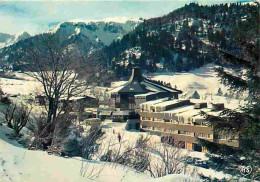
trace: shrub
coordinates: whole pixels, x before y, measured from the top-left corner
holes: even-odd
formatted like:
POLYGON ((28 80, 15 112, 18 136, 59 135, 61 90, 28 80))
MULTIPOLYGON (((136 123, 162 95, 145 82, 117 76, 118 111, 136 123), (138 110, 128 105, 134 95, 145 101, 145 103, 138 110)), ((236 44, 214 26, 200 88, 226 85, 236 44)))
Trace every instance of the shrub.
POLYGON ((4 104, 9 104, 7 105, 11 104, 11 100, 7 97, 2 97, 0 100, 0 102, 4 104))
POLYGON ((29 109, 24 105, 18 106, 15 104, 10 104, 12 105, 8 106, 4 112, 6 122, 7 122, 8 127, 12 128, 17 136, 18 136, 20 132, 26 125, 29 121, 31 112, 31 109, 29 109))
POLYGON ((82 156, 82 145, 78 142, 76 138, 71 138, 73 139, 69 139, 64 145, 64 148, 63 153, 64 151, 65 155, 73 157, 74 156, 82 156))

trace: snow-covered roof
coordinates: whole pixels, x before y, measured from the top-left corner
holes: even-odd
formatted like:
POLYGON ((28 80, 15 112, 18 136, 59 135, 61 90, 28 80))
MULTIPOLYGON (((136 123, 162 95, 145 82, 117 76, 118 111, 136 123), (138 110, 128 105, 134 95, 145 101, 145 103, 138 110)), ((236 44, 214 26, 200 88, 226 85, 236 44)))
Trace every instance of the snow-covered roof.
POLYGON ((155 108, 156 106, 165 107, 173 104, 182 103, 180 102, 184 102, 187 100, 174 99, 173 100, 169 100, 161 103, 154 104, 155 108))
POLYGON ((159 92, 150 92, 143 94, 139 94, 135 95, 135 97, 138 96, 147 96, 157 94, 159 92))
POLYGON ((110 93, 115 93, 122 89, 124 86, 120 86, 118 87, 113 89, 108 92, 110 93))
POLYGON ((159 103, 164 102, 169 99, 167 98, 161 98, 163 99, 159 99, 145 102, 139 105, 151 105, 159 103))
POLYGON ((193 111, 193 110, 197 112, 199 110, 195 110, 193 105, 191 106, 183 106, 172 109, 165 111, 163 112, 166 113, 176 113, 174 114, 180 113, 193 111))

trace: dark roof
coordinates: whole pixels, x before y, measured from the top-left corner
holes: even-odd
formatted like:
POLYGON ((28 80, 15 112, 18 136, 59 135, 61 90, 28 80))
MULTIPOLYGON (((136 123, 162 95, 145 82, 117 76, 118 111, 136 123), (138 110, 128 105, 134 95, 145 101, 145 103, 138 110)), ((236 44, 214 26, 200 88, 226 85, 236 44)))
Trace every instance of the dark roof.
POLYGON ((139 82, 135 81, 132 82, 127 84, 124 87, 118 91, 118 93, 145 93, 149 92, 148 88, 147 90, 146 87, 139 82))
POLYGON ((148 90, 147 90, 145 86, 140 83, 144 80, 144 79, 141 73, 141 72, 140 68, 137 68, 137 67, 132 70, 132 74, 129 80, 123 88, 118 91, 118 93, 146 93, 150 91, 148 90))
POLYGON ((142 76, 141 71, 141 69, 137 67, 136 67, 132 70, 132 74, 129 80, 125 85, 125 86, 118 91, 118 93, 130 93, 137 94, 151 92, 161 92, 182 93, 182 91, 169 87, 163 85, 155 81, 153 81, 149 80, 142 76))

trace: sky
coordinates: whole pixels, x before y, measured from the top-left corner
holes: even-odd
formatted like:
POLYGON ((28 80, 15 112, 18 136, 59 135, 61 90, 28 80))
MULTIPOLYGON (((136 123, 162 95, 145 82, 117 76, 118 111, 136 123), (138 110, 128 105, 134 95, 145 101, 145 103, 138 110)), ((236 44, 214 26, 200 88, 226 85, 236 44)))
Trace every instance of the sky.
POLYGON ((132 1, 121 0, 113 1, 106 0, 86 1, 51 1, 42 0, 38 1, 34 0, 24 1, 23 0, 17 1, 4 1, 0 0, 0 33, 19 34, 25 31, 33 35, 39 33, 49 30, 60 22, 78 19, 87 20, 98 20, 110 18, 115 19, 124 19, 128 18, 137 19, 141 17, 146 19, 161 16, 192 2, 197 2, 200 4, 209 4, 207 5, 225 3, 235 2, 238 0, 171 0, 165 1, 161 0, 151 1, 146 0, 132 1))

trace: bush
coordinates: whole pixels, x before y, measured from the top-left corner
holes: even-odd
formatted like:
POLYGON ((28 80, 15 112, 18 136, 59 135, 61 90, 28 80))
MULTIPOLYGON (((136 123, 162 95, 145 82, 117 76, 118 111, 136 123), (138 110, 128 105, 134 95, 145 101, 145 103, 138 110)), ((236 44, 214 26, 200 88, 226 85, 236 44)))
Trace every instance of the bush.
POLYGON ((64 148, 63 151, 65 154, 66 155, 71 157, 78 156, 82 156, 82 145, 78 142, 76 138, 72 138, 74 139, 70 139, 64 144, 64 148))
POLYGON ((6 122, 7 122, 8 127, 12 128, 17 136, 18 136, 20 132, 26 125, 29 121, 31 112, 31 109, 29 109, 25 106, 24 105, 18 106, 15 104, 11 104, 4 112, 6 122))
POLYGON ((11 100, 7 97, 2 97, 0 100, 0 102, 4 104, 9 104, 7 105, 11 104, 11 100))
MULTIPOLYGON (((63 152, 68 156, 78 156, 82 157, 86 159, 91 159, 92 155, 97 152, 99 148, 99 144, 97 144, 97 142, 104 133, 102 132, 101 125, 99 124, 95 124, 93 125, 92 125, 88 132, 88 134, 86 137, 82 137, 79 135, 77 135, 72 138, 70 138, 64 143, 63 148, 63 152), (80 139, 80 140, 77 139, 81 138, 80 139)), ((78 130, 73 133, 81 132, 83 132, 79 130, 78 130)), ((104 155, 103 160, 106 160, 105 157, 104 155)))

